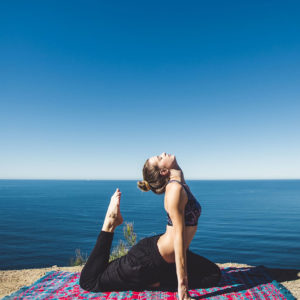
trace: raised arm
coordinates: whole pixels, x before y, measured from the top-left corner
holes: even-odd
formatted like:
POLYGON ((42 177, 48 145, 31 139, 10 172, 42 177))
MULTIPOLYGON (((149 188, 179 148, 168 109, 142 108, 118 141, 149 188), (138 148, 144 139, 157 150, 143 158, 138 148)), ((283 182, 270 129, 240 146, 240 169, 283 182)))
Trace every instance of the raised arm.
POLYGON ((166 194, 166 199, 168 210, 169 215, 172 221, 175 234, 174 243, 175 256, 176 270, 178 282, 178 295, 179 299, 191 299, 188 292, 188 286, 187 265, 186 261, 185 240, 185 228, 184 211, 187 199, 183 198, 182 186, 178 184, 169 185, 168 190, 166 194), (182 200, 185 199, 186 201, 182 200))

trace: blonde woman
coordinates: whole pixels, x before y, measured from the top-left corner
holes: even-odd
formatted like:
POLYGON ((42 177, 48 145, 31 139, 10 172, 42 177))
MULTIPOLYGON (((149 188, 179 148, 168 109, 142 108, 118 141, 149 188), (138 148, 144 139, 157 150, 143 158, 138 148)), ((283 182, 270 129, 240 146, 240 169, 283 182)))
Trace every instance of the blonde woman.
POLYGON ((143 169, 143 181, 138 181, 138 187, 144 191, 151 191, 157 194, 165 194, 164 205, 168 220, 165 233, 160 234, 142 239, 129 250, 128 254, 109 263, 109 256, 115 228, 123 222, 120 207, 121 192, 117 189, 111 199, 103 225, 95 246, 88 260, 81 273, 80 285, 83 289, 95 292, 118 290, 140 290, 149 289, 172 290, 177 289, 179 299, 191 299, 187 289, 194 288, 203 288, 216 286, 220 280, 221 274, 219 267, 214 263, 205 258, 190 251, 189 246, 197 230, 198 220, 201 213, 201 206, 191 192, 184 179, 183 173, 176 160, 174 155, 164 153, 154 156, 146 160, 143 169))

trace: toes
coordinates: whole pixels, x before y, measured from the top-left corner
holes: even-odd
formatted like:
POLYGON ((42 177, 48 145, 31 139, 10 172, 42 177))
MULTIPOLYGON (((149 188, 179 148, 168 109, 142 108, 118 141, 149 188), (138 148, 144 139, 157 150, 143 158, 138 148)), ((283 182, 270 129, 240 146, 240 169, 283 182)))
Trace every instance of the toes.
POLYGON ((121 190, 120 192, 119 188, 117 188, 114 194, 116 195, 121 194, 121 190))
POLYGON ((120 198, 121 194, 121 192, 117 189, 114 193, 112 197, 112 198, 115 197, 120 198))

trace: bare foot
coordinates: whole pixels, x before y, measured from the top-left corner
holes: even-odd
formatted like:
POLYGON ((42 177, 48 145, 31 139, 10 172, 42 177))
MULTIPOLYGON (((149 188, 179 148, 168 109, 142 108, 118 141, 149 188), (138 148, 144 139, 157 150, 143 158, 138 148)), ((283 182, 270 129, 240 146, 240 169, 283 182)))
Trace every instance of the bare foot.
POLYGON ((120 203, 121 193, 119 189, 117 188, 114 194, 112 195, 110 203, 108 207, 106 215, 102 229, 103 231, 112 232, 114 231, 116 227, 123 223, 123 218, 120 211, 120 203))

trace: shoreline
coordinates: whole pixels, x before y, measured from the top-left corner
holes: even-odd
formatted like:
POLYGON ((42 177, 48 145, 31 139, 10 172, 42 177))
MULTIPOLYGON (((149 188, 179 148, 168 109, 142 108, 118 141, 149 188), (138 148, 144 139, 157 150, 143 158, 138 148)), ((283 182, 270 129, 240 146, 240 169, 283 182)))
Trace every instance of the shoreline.
MULTIPOLYGON (((54 266, 50 267, 31 269, 9 270, 0 270, 0 296, 1 298, 10 294, 20 289, 21 287, 30 285, 50 271, 59 271, 57 270, 72 272, 80 272, 84 266, 75 266, 63 267, 54 266)), ((293 295, 296 299, 300 299, 300 270, 292 269, 266 268, 273 279, 279 282, 289 290, 293 295)), ((217 263, 221 268, 230 267, 253 267, 253 266, 244 264, 234 263, 217 263)))

